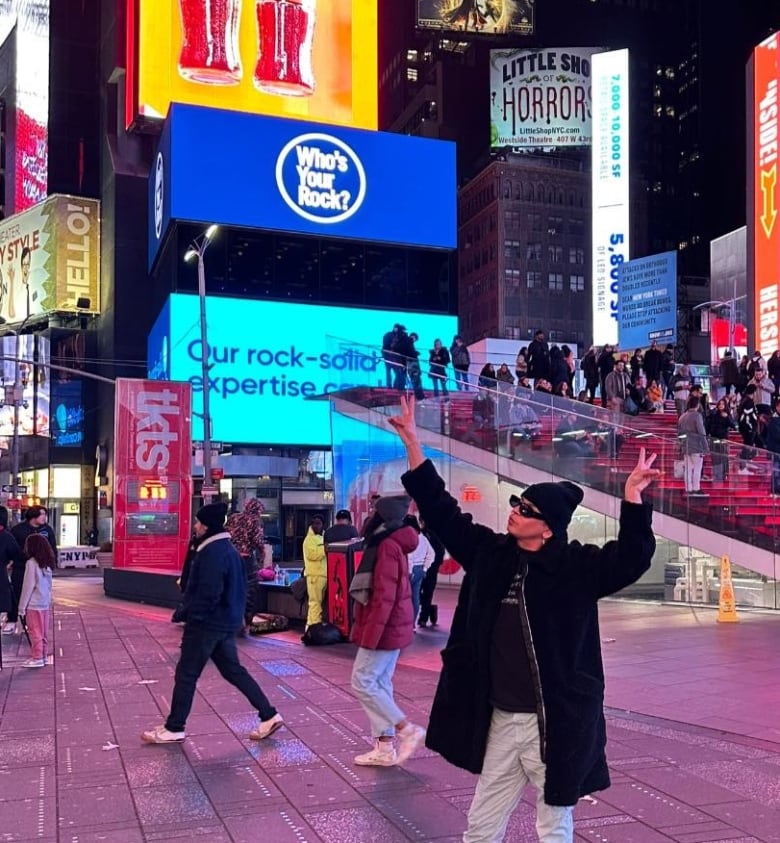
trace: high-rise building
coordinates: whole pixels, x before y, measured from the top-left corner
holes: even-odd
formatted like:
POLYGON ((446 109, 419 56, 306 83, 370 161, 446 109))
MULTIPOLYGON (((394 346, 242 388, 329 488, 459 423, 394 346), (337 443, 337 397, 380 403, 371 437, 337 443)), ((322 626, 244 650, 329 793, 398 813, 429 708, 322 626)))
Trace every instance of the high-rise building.
MULTIPOLYGON (((632 257, 679 249, 679 275, 706 285, 710 239, 744 223, 744 67, 753 46, 769 28, 780 26, 780 12, 759 0, 734 5, 724 14, 702 0, 546 0, 535 4, 534 33, 487 36, 470 32, 415 28, 416 0, 385 5, 384 41, 380 43, 380 113, 385 126, 394 131, 457 139, 462 200, 472 201, 471 179, 493 181, 497 169, 491 164, 503 151, 489 151, 490 99, 488 66, 490 49, 562 47, 629 48, 630 56, 632 195, 632 257)), ((497 318, 507 310, 497 303, 513 296, 505 288, 504 267, 496 266, 497 273, 490 281, 498 289, 492 322, 482 306, 477 316, 466 309, 475 300, 459 291, 464 331, 475 339, 485 330, 510 332, 516 327, 497 318)), ((545 283, 536 304, 527 289, 515 310, 545 312, 548 287, 545 283)), ((459 279, 470 279, 474 271, 471 257, 461 242, 459 279)), ((578 334, 582 329, 582 312, 556 314, 578 334)), ((562 150, 531 158, 571 158, 571 152, 562 150)), ((503 254, 503 235, 495 228, 494 252, 503 254)), ((586 303, 590 301, 590 267, 585 265, 586 303)), ((537 270, 528 264, 517 267, 521 275, 537 270)), ((461 207, 462 233, 469 217, 461 207)), ((541 205, 537 212, 543 216, 548 210, 541 205)), ((583 167, 589 155, 583 150, 583 167)), ((549 173, 562 172, 551 165, 549 173)), ((534 160, 528 167, 543 166, 534 160)))

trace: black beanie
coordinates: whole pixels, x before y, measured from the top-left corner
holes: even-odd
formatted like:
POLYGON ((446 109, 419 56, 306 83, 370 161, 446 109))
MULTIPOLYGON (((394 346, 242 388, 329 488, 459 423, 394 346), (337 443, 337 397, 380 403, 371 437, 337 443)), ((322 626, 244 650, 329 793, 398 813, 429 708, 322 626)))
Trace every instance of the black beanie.
POLYGON ((522 497, 531 502, 536 506, 548 527, 556 537, 565 537, 568 526, 575 510, 582 500, 584 493, 580 487, 568 481, 548 482, 531 485, 522 493, 522 497))
POLYGON ((226 504, 222 502, 217 503, 209 504, 202 507, 197 511, 196 516, 197 520, 206 527, 209 531, 216 532, 223 529, 227 513, 227 508, 226 504))
POLYGON ((393 496, 383 496, 378 499, 375 504, 375 511, 385 523, 401 522, 408 511, 411 502, 411 498, 405 495, 395 495, 393 496))

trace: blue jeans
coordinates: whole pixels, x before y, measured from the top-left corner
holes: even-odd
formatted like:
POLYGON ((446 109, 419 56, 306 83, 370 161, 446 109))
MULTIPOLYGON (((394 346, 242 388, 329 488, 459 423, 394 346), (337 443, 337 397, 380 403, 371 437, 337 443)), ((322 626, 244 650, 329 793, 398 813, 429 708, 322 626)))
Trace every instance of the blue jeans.
POLYGON ((460 391, 469 391, 469 379, 468 370, 454 368, 454 372, 457 390, 460 391))
POLYGON ((395 726, 404 720, 405 716, 395 702, 392 680, 400 650, 375 650, 359 647, 354 662, 351 680, 351 686, 369 718, 372 737, 376 738, 395 735, 395 726))
POLYGON ((257 683, 239 661, 235 641, 235 631, 229 633, 204 629, 186 623, 182 637, 180 658, 175 671, 175 680, 170 713, 165 725, 168 730, 174 732, 183 732, 192 706, 197 681, 210 658, 224 679, 241 691, 258 712, 261 721, 266 721, 277 713, 264 694, 257 683))
POLYGON ((425 573, 424 565, 414 565, 410 574, 411 592, 413 607, 413 625, 417 623, 419 617, 421 588, 425 573))

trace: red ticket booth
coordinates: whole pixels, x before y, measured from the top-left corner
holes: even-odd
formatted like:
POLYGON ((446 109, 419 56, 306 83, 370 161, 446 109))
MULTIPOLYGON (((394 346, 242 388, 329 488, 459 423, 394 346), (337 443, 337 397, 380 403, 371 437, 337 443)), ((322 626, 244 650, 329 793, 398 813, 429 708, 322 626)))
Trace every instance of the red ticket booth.
POLYGON ((327 574, 328 578, 327 599, 328 620, 334 625, 348 638, 350 634, 353 621, 353 602, 349 595, 349 589, 355 570, 359 566, 363 553, 363 540, 355 540, 350 542, 341 542, 329 544, 327 550, 327 574))

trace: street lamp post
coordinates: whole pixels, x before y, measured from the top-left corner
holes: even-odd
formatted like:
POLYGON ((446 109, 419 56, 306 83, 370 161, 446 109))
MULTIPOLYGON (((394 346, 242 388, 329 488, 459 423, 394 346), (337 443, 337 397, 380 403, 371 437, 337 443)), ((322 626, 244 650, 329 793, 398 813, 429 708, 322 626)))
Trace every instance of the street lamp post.
POLYGON ((218 230, 217 225, 211 225, 205 232, 194 240, 183 258, 188 262, 197 259, 198 287, 200 318, 201 364, 203 404, 203 464, 204 476, 202 490, 203 503, 209 504, 214 494, 212 490, 211 463, 211 420, 209 404, 209 373, 206 314, 206 293, 204 255, 208 247, 218 230))

